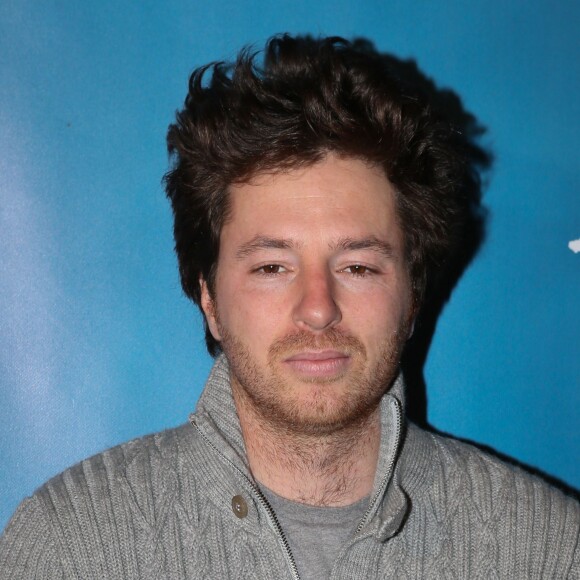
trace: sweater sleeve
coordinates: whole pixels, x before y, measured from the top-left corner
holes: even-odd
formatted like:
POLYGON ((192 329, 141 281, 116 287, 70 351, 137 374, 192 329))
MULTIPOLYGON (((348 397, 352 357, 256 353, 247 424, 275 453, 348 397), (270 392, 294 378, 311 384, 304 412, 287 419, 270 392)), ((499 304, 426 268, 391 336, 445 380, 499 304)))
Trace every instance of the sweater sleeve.
POLYGON ((580 536, 577 545, 575 551, 569 578, 580 578, 580 536))
POLYGON ((22 502, 12 517, 0 538, 0 577, 4 580, 20 580, 63 579, 64 575, 55 541, 48 521, 36 497, 31 497, 22 502))

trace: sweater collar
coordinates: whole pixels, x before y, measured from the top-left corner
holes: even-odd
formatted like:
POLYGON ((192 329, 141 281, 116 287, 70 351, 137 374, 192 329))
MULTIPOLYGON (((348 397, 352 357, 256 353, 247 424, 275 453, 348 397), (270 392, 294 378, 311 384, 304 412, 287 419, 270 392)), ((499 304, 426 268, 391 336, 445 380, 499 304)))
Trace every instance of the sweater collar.
MULTIPOLYGON (((380 404, 381 418, 381 439, 378 464, 369 508, 357 533, 363 535, 375 535, 379 541, 384 541, 395 534, 401 526, 408 508, 407 496, 401 489, 396 466, 403 438, 404 422, 404 398, 405 386, 401 373, 388 391, 383 397, 380 404)), ((240 469, 251 480, 251 476, 241 428, 231 390, 228 362, 222 353, 216 360, 197 405, 195 415, 191 417, 203 434, 226 458, 240 469)))

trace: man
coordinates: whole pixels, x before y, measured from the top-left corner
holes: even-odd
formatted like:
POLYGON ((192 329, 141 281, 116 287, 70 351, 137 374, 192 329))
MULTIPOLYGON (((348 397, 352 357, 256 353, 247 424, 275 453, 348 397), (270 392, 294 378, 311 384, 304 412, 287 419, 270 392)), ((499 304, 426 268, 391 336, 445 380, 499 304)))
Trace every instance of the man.
POLYGON ((471 211, 464 187, 473 177, 452 131, 434 116, 427 105, 401 89, 377 55, 337 39, 282 38, 269 41, 262 70, 245 51, 232 68, 216 64, 206 85, 207 66, 192 74, 188 97, 167 138, 175 162, 165 181, 175 216, 175 238, 183 289, 204 311, 208 350, 218 359, 188 425, 127 443, 85 461, 47 483, 21 505, 4 534, 0 551, 0 565, 5 578, 570 578, 580 578, 580 508, 573 499, 467 445, 422 431, 404 420, 404 386, 398 365, 433 274, 451 260, 471 211))

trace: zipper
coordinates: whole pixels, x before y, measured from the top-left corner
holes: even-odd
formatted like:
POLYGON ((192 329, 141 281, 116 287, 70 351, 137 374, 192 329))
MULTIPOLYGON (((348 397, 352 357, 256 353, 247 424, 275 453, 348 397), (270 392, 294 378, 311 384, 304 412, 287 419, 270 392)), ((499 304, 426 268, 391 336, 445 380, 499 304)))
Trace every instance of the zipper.
POLYGON ((291 569, 294 580, 300 580, 300 578, 294 558, 291 552, 289 544, 285 535, 280 525, 277 517, 273 509, 259 488, 250 481, 250 484, 253 488, 260 502, 269 515, 271 522, 278 533, 284 547, 286 556, 291 569))
POLYGON ((251 479, 237 466, 218 449, 209 439, 195 422, 190 419, 190 422, 198 432, 206 443, 211 447, 233 468, 238 472, 243 479, 247 481, 262 506, 268 515, 270 523, 278 535, 284 549, 284 553, 291 570, 293 580, 300 580, 298 570, 287 539, 282 529, 278 519, 273 509, 261 491, 251 479))
POLYGON ((398 443, 400 440, 402 426, 401 413, 401 406, 397 398, 393 398, 393 403, 395 407, 395 436, 396 446, 389 462, 385 476, 382 480, 378 489, 368 507, 355 532, 355 535, 359 533, 366 523, 368 518, 380 496, 383 494, 387 484, 391 477, 396 460, 398 443))

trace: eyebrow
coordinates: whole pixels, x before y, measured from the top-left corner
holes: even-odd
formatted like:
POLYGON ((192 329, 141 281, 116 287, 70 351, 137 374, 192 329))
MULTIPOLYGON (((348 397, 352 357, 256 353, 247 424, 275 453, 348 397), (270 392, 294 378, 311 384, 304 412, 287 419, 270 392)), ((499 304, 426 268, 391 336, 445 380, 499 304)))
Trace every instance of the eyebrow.
MULTIPOLYGON (((377 252, 388 258, 392 258, 395 253, 393 246, 390 243, 373 236, 362 238, 353 238, 347 237, 341 238, 335 243, 330 244, 330 249, 338 249, 343 251, 372 250, 377 252)), ((238 249, 235 254, 236 259, 241 260, 260 250, 267 249, 281 249, 285 250, 295 248, 300 245, 290 239, 277 238, 266 236, 258 235, 248 242, 241 245, 238 249)))
POLYGON ((369 249, 377 252, 388 258, 392 258, 395 254, 394 248, 390 243, 373 236, 362 238, 342 238, 332 246, 345 251, 365 250, 369 249))
POLYGON ((296 244, 292 240, 258 235, 248 242, 241 245, 236 252, 235 256, 239 260, 243 259, 260 250, 265 249, 291 249, 296 247, 296 244))

